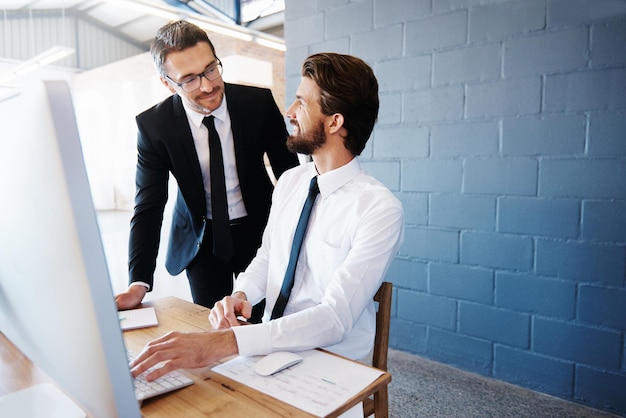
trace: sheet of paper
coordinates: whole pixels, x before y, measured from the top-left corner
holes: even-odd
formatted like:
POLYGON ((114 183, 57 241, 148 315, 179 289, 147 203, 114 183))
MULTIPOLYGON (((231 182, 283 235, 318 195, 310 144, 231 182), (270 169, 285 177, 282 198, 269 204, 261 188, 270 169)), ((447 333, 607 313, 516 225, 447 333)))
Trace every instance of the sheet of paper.
POLYGON ((270 376, 259 376, 253 369, 254 365, 263 356, 239 357, 212 368, 214 371, 296 407, 317 416, 325 416, 336 409, 379 377, 384 372, 317 350, 298 352, 305 360, 296 365, 270 376))
POLYGON ((154 307, 149 307, 147 308, 142 308, 130 310, 120 311, 118 313, 121 329, 126 330, 148 327, 159 325, 154 307))

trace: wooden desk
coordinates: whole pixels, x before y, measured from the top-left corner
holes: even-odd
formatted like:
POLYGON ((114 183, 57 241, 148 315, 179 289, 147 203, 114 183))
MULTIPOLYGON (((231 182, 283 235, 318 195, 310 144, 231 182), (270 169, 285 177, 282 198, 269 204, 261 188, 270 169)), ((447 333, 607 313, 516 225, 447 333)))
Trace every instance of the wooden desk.
MULTIPOLYGON (((193 385, 171 393, 144 401, 140 411, 145 418, 195 417, 201 416, 232 417, 312 417, 312 415, 217 373, 207 368, 184 371, 195 381, 193 385)), ((174 330, 186 332, 206 330, 211 328, 208 319, 209 309, 174 297, 168 297, 142 304, 143 307, 155 306, 160 326, 127 331, 123 332, 127 348, 138 353, 148 341, 174 330)), ((49 378, 28 360, 4 335, 0 333, 0 369, 1 373, 0 396, 39 383, 50 382, 49 378)), ((335 417, 346 411, 391 381, 391 375, 385 371, 379 378, 327 417, 335 417)))

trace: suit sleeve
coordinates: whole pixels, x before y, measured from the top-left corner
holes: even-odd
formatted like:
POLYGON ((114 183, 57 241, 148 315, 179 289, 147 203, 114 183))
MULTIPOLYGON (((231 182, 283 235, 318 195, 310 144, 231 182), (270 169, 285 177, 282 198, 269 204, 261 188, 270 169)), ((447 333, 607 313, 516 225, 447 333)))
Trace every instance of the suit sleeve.
POLYGON ((131 220, 129 242, 129 283, 140 281, 147 283, 152 287, 157 255, 159 246, 161 227, 164 209, 168 196, 168 184, 169 172, 168 167, 164 166, 157 150, 154 146, 142 124, 142 120, 138 116, 137 120, 138 130, 135 209, 131 220))

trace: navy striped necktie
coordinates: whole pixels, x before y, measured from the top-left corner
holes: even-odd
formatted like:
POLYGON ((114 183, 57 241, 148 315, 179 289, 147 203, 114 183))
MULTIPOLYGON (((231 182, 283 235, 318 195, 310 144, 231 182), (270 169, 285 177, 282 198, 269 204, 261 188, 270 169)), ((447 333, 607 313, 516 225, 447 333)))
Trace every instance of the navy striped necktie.
POLYGON ((280 292, 272 312, 271 319, 281 318, 285 308, 291 292, 294 282, 295 272, 298 258, 300 251, 307 228, 309 218, 316 198, 319 192, 316 176, 311 179, 308 195, 302 210, 295 232, 288 264, 280 292))

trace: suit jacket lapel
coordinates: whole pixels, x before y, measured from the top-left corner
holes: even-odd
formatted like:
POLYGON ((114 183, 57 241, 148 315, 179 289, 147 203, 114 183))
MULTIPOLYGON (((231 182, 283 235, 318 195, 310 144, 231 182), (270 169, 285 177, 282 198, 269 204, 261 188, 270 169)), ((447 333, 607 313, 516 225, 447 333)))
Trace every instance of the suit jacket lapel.
POLYGON ((200 187, 201 190, 204 190, 204 186, 202 174, 188 120, 182 104, 182 100, 178 94, 175 94, 173 98, 174 104, 175 128, 178 133, 174 135, 176 139, 181 145, 188 162, 188 166, 192 171, 195 179, 200 187))
POLYGON ((245 132, 247 121, 243 120, 246 116, 245 111, 247 110, 241 108, 238 95, 231 89, 229 84, 225 82, 225 93, 227 100, 228 111, 231 121, 231 127, 233 138, 235 153, 236 166, 240 183, 245 180, 246 174, 246 165, 243 160, 245 145, 243 140, 246 136, 245 132))

